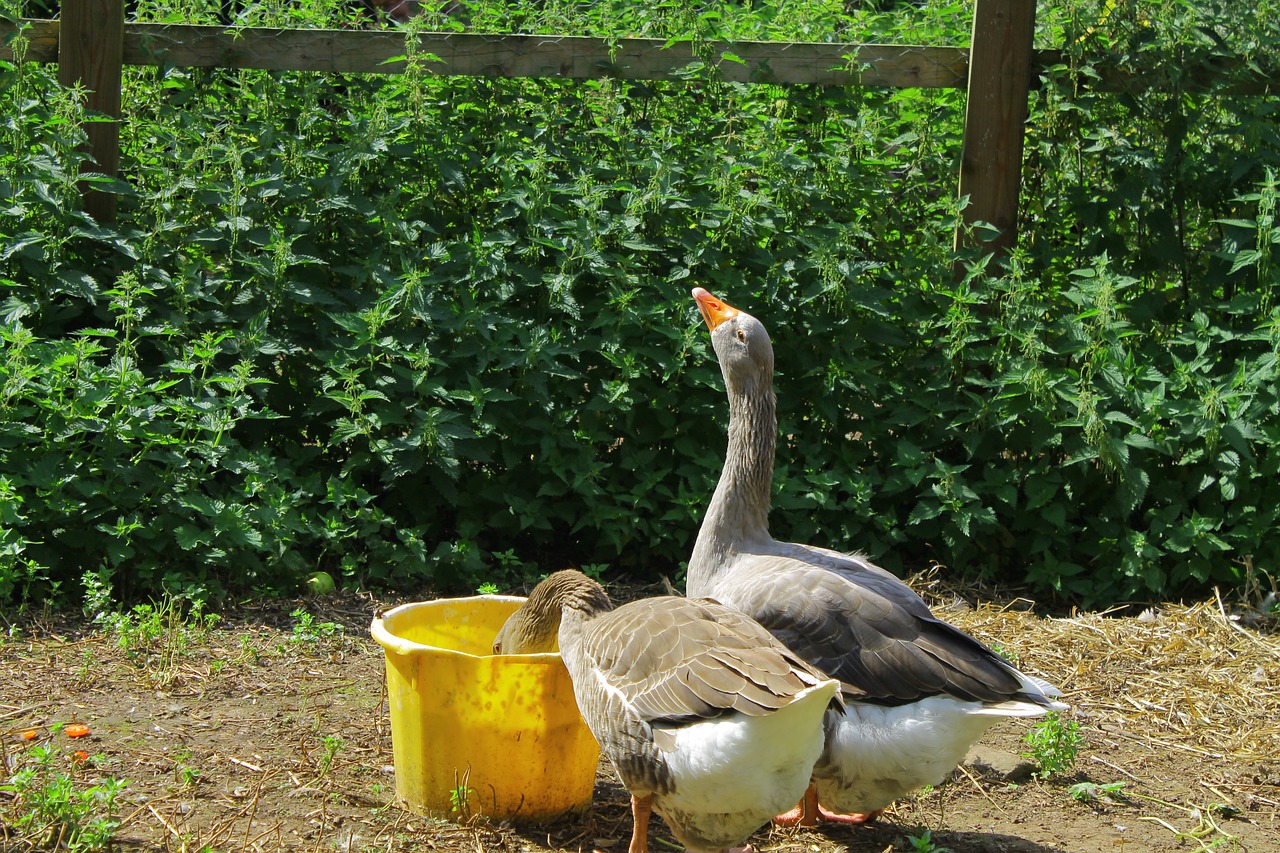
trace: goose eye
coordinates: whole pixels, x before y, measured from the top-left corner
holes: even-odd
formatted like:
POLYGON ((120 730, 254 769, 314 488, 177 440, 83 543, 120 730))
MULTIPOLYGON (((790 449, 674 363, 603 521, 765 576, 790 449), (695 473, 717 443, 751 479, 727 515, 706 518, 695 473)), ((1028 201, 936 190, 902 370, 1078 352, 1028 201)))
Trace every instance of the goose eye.
POLYGON ((745 330, 739 329, 736 333, 737 338, 741 343, 746 343, 747 335, 745 330))

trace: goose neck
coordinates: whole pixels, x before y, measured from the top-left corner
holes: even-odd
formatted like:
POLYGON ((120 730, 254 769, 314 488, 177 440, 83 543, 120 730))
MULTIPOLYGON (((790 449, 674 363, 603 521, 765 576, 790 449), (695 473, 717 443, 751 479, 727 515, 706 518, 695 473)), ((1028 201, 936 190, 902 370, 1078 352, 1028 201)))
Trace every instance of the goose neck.
POLYGON ((761 388, 758 393, 731 394, 727 452, 723 469, 703 522, 690 564, 690 579, 703 572, 725 564, 739 551, 769 542, 768 520, 776 439, 776 406, 772 388, 761 388))

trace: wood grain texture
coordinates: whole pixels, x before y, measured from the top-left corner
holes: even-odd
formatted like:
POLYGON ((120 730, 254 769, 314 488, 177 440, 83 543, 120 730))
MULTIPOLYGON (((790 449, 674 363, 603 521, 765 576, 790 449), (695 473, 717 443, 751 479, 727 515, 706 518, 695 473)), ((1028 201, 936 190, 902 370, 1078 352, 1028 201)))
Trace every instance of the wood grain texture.
MULTIPOLYGON (((350 31, 242 29, 148 24, 125 24, 125 64, 217 67, 221 58, 231 63, 226 67, 358 73, 403 73, 401 34, 350 31), (306 51, 306 57, 275 55, 293 48, 306 51)), ((421 52, 439 58, 427 66, 438 75, 559 76, 587 79, 621 75, 629 79, 686 79, 676 72, 690 62, 692 49, 672 47, 664 57, 664 40, 626 39, 616 43, 629 53, 612 54, 608 40, 579 37, 425 34, 421 52), (566 50, 577 51, 571 74, 559 71, 566 50), (627 56, 651 57, 638 67, 617 70, 627 56)), ((892 87, 963 88, 968 84, 970 50, 965 48, 886 45, 751 42, 714 46, 714 51, 734 53, 749 64, 725 75, 728 80, 754 79, 786 85, 862 85, 892 87)), ((1280 72, 1267 65, 1255 79, 1225 86, 1205 72, 1196 72, 1181 83, 1187 92, 1209 91, 1212 85, 1223 95, 1275 95, 1280 72)), ((1162 77, 1097 66, 1100 77, 1079 80, 1079 85, 1096 92, 1131 92, 1157 88, 1164 82, 1162 77)), ((27 19, 25 61, 56 64, 58 57, 59 21, 27 19)), ((1064 62, 1064 53, 1057 49, 1032 50, 1032 84, 1038 71, 1064 62)), ((0 60, 13 61, 14 52, 7 42, 15 26, 0 21, 0 60)))
MULTIPOLYGON (((696 61, 716 68, 724 79, 737 82, 836 85, 963 86, 966 57, 959 49, 877 45, 742 42, 733 44, 694 44, 650 39, 623 39, 612 42, 590 37, 427 33, 420 36, 418 52, 429 72, 441 75, 586 79, 609 77, 652 80, 683 79, 696 61)), ((129 41, 128 61, 140 64, 219 65, 234 67, 362 73, 397 73, 404 70, 404 41, 400 33, 331 31, 243 30, 235 38, 218 27, 154 27, 129 41)))
MULTIPOLYGON (((763 42, 713 43, 669 42, 659 39, 606 39, 570 36, 421 33, 417 53, 430 73, 441 75, 591 79, 610 77, 640 80, 680 80, 698 72, 694 62, 713 67, 724 80, 792 85, 861 85, 895 87, 956 88, 965 85, 969 51, 960 48, 887 45, 763 42)), ((308 30, 130 23, 124 30, 124 64, 238 68, 372 74, 402 73, 406 68, 404 35, 391 31, 308 30)), ((26 35, 29 42, 25 57, 28 61, 49 62, 57 61, 59 21, 31 21, 26 35)), ((12 58, 12 53, 0 47, 0 58, 12 58)))
MULTIPOLYGON (((57 63, 60 21, 37 19, 23 19, 25 46, 22 51, 24 61, 44 63, 57 63)), ((17 30, 17 26, 6 21, 0 21, 0 60, 13 62, 16 57, 11 41, 17 30)))
MULTIPOLYGON (((1000 235, 985 246, 1002 255, 1016 243, 1018 206, 1025 123, 1028 112, 1035 13, 1035 0, 976 0, 975 13, 962 155, 959 184, 960 197, 969 196, 969 203, 962 213, 966 226, 982 220, 999 228, 1000 235)), ((967 229, 962 227, 956 234, 957 247, 964 239, 967 229)))
MULTIPOLYGON (((119 133, 123 52, 124 0, 63 0, 57 59, 59 81, 64 87, 81 86, 87 90, 86 105, 89 109, 109 117, 111 121, 93 121, 85 124, 88 144, 97 171, 113 177, 117 174, 120 154, 119 133)), ((115 219, 115 196, 91 190, 83 186, 86 211, 101 223, 115 219)))

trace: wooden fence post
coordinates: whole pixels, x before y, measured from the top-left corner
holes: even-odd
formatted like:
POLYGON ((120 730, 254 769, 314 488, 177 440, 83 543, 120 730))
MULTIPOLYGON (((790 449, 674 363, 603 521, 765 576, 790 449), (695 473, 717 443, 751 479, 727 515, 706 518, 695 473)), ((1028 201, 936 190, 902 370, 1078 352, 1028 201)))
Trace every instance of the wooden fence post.
MULTIPOLYGON (((960 196, 969 196, 969 204, 962 213, 965 227, 980 219, 1000 228, 1000 236, 984 245, 1001 257, 1016 243, 1018 206, 1025 125, 1027 118, 1036 5, 1035 0, 977 0, 975 7, 959 188, 960 196)), ((956 232, 956 247, 963 245, 964 226, 956 232)))
MULTIPOLYGON (((63 86, 83 85, 88 91, 87 108, 111 117, 112 121, 86 123, 90 151, 98 171, 114 178, 117 174, 119 162, 119 128, 123 58, 124 0, 62 0, 58 55, 59 81, 63 86)), ((116 196, 85 188, 85 208, 99 223, 115 220, 116 196)))

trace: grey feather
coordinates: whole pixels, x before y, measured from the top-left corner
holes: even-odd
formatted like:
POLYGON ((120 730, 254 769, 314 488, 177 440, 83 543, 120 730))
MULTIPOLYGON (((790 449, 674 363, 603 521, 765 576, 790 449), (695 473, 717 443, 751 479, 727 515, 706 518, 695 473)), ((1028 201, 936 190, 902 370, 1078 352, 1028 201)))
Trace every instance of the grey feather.
MULTIPOLYGON (((613 609, 601 586, 575 570, 554 573, 532 591, 528 600, 501 629, 494 644, 504 655, 545 650, 549 626, 554 626, 559 648, 572 678, 581 714, 632 796, 654 796, 656 807, 675 784, 664 755, 676 747, 675 736, 681 726, 735 712, 758 717, 785 707, 814 685, 835 685, 822 673, 796 656, 756 622, 719 602, 668 596, 644 599, 613 609)), ((691 843, 705 835, 695 816, 664 814, 676 834, 691 843)), ((841 707, 838 695, 832 691, 831 708, 841 707)), ((815 725, 814 736, 820 738, 820 727, 815 725)))

